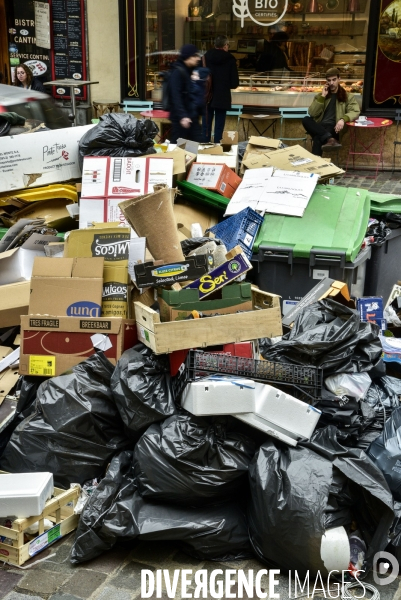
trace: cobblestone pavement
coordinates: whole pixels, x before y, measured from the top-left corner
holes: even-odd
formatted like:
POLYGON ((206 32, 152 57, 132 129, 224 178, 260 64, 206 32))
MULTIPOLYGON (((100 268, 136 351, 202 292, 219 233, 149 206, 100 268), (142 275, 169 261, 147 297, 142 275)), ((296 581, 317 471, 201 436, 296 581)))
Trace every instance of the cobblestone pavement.
MULTIPOLYGON (((152 542, 143 542, 124 547, 120 546, 92 561, 73 567, 69 561, 69 554, 74 534, 70 534, 25 564, 36 563, 29 570, 23 570, 0 563, 0 600, 136 600, 141 598, 141 569, 167 569, 172 577, 173 571, 177 569, 199 570, 206 569, 209 573, 215 569, 220 569, 224 572, 228 569, 240 569, 257 571, 266 567, 256 560, 252 560, 230 563, 224 563, 199 561, 184 554, 173 544, 152 542), (37 563, 41 559, 47 559, 37 563)), ((401 194, 401 173, 381 172, 376 180, 369 178, 370 172, 359 171, 357 176, 344 176, 336 181, 336 185, 365 188, 384 193, 401 194)), ((380 589, 380 600, 401 600, 401 577, 393 583, 380 589)), ((287 600, 291 597, 286 574, 279 577, 279 586, 274 590, 279 593, 281 600, 287 600)), ((269 585, 267 577, 262 577, 261 586, 269 596, 269 585)), ((325 596, 317 591, 313 597, 320 599, 325 596)), ((168 598, 165 588, 161 598, 168 598)), ((182 598, 180 590, 176 598, 182 598)), ((255 591, 253 596, 243 596, 257 598, 255 591)), ((231 592, 235 594, 235 585, 231 592)))
MULTIPOLYGON (((167 569, 172 580, 174 570, 188 570, 194 572, 200 569, 206 570, 209 574, 216 569, 220 569, 223 573, 217 576, 216 581, 223 580, 225 576, 225 571, 241 569, 247 573, 251 568, 256 572, 266 567, 256 560, 237 561, 226 563, 198 561, 184 554, 172 543, 147 542, 133 543, 126 547, 119 546, 95 559, 77 566, 71 565, 68 557, 74 537, 73 533, 27 562, 24 567, 45 558, 27 570, 5 565, 0 566, 0 600, 140 600, 141 596, 141 570, 167 569)), ((394 582, 380 589, 380 600, 401 600, 401 577, 394 582)), ((287 600, 294 597, 294 587, 289 588, 288 575, 283 573, 278 577, 279 583, 274 591, 279 594, 281 600, 287 600)), ((261 589, 270 598, 268 576, 262 576, 261 589)), ((316 591, 313 597, 319 600, 325 597, 322 592, 316 591)), ((258 598, 254 590, 253 595, 244 595, 243 598, 258 598)), ((168 598, 165 587, 161 596, 163 600, 168 598)), ((179 583, 177 599, 183 598, 179 583)), ((310 588, 311 598, 314 584, 311 578, 310 588)), ((236 598, 236 587, 235 583, 231 590, 236 598)), ((188 588, 187 593, 193 594, 194 586, 188 588)), ((236 581, 238 576, 234 573, 231 578, 236 581)), ((331 597, 335 597, 339 593, 334 590, 331 597)), ((193 580, 194 574, 187 576, 193 580)), ((361 595, 361 589, 355 593, 361 595)), ((157 598, 156 593, 151 598, 157 598)), ((366 597, 370 597, 368 591, 366 597)), ((218 597, 222 599, 227 596, 218 597)))
POLYGON ((401 173, 400 171, 392 173, 391 171, 387 171, 379 172, 377 179, 372 178, 373 172, 371 171, 364 171, 350 171, 340 178, 335 180, 336 185, 339 185, 349 187, 358 187, 371 190, 375 192, 401 195, 401 173))

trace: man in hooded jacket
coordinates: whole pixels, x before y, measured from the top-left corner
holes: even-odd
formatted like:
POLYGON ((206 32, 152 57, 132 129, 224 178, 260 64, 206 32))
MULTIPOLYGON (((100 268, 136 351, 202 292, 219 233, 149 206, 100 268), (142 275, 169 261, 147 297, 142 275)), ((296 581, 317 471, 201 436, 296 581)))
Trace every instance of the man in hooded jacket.
POLYGON ((199 63, 200 59, 197 47, 192 44, 185 44, 180 50, 180 54, 178 59, 172 68, 170 79, 170 119, 172 123, 172 129, 170 139, 171 143, 176 143, 178 138, 188 139, 194 141, 200 141, 201 135, 199 121, 199 110, 194 98, 194 87, 191 81, 191 75, 199 63))
POLYGON ((235 58, 229 52, 229 46, 228 39, 224 36, 217 36, 214 48, 206 52, 205 57, 205 66, 210 69, 212 82, 211 87, 211 100, 207 105, 205 115, 203 119, 203 135, 205 141, 210 141, 211 136, 212 124, 214 117, 214 143, 220 143, 224 129, 226 114, 227 110, 231 110, 231 89, 237 88, 239 84, 239 77, 235 58))

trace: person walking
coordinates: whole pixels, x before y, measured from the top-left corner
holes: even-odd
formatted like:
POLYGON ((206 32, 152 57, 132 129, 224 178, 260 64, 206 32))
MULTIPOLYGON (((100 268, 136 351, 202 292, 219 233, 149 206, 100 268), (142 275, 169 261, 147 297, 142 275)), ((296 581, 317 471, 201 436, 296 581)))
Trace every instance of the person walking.
POLYGON ((200 58, 198 50, 196 46, 192 44, 185 44, 180 50, 180 54, 178 60, 173 64, 169 82, 170 118, 172 125, 171 137, 170 141, 175 144, 178 138, 188 139, 194 141, 201 141, 201 132, 199 122, 199 110, 197 105, 194 101, 194 89, 191 77, 194 70, 199 64, 200 58))
POLYGON ((340 146, 339 140, 339 136, 344 127, 346 122, 352 122, 357 119, 360 113, 360 107, 354 95, 347 92, 340 84, 340 73, 338 69, 334 68, 330 68, 326 73, 326 82, 321 93, 316 95, 311 105, 308 110, 310 116, 304 117, 302 122, 305 129, 312 137, 312 154, 322 156, 322 152, 325 146, 331 147, 340 146))
POLYGON ((32 72, 30 68, 25 64, 21 64, 16 67, 16 79, 14 84, 16 87, 20 87, 44 93, 47 93, 42 83, 38 78, 34 77, 32 72))
POLYGON ((220 143, 224 129, 226 113, 231 107, 231 89, 237 88, 239 84, 239 79, 236 61, 233 55, 229 53, 229 43, 227 37, 223 36, 217 36, 215 40, 215 47, 204 54, 204 62, 206 67, 210 69, 211 75, 211 98, 207 105, 203 122, 203 137, 205 142, 210 142, 211 137, 212 123, 214 118, 214 143, 220 143))

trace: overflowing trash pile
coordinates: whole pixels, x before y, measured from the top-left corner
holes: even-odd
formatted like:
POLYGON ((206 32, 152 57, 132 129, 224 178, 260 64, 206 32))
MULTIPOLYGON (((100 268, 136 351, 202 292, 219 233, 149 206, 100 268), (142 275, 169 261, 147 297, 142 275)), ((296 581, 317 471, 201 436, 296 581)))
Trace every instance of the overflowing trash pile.
MULTIPOLYGON (((37 167, 19 188, 22 174, 1 181, 0 302, 0 544, 1 559, 19 565, 67 533, 76 529, 70 560, 75 564, 90 560, 124 540, 172 541, 198 559, 231 561, 255 556, 270 566, 302 572, 347 571, 349 582, 367 575, 378 552, 398 553, 401 542, 399 527, 401 492, 401 283, 397 280, 401 216, 401 200, 352 188, 336 187, 332 180, 342 170, 299 147, 283 148, 277 140, 252 137, 238 161, 238 139, 227 131, 222 144, 198 145, 183 139, 163 153, 154 151, 155 124, 115 113, 102 117, 99 124, 73 133, 67 166, 51 171, 37 167), (19 521, 25 544, 15 547, 15 520, 39 514, 53 503, 64 510, 47 511, 35 531, 19 521), (20 514, 9 514, 13 502, 20 507, 20 514)), ((38 133, 43 141, 55 132, 38 133)))

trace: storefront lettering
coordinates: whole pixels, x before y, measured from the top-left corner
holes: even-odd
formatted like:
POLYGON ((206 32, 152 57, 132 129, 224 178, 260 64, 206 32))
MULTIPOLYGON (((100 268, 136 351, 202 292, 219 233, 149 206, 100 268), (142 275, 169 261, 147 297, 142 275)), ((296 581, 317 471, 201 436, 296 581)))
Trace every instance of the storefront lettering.
POLYGON ((15 26, 30 27, 34 27, 35 23, 34 20, 26 19, 15 19, 15 26))
POLYGON ((288 0, 233 0, 233 13, 237 18, 241 19, 241 28, 244 27, 245 18, 249 18, 260 26, 271 26, 280 21, 284 16, 288 7, 288 0), (258 21, 255 17, 269 19, 266 21, 258 21), (258 12, 261 11, 268 11, 270 10, 275 10, 278 12, 258 12))

